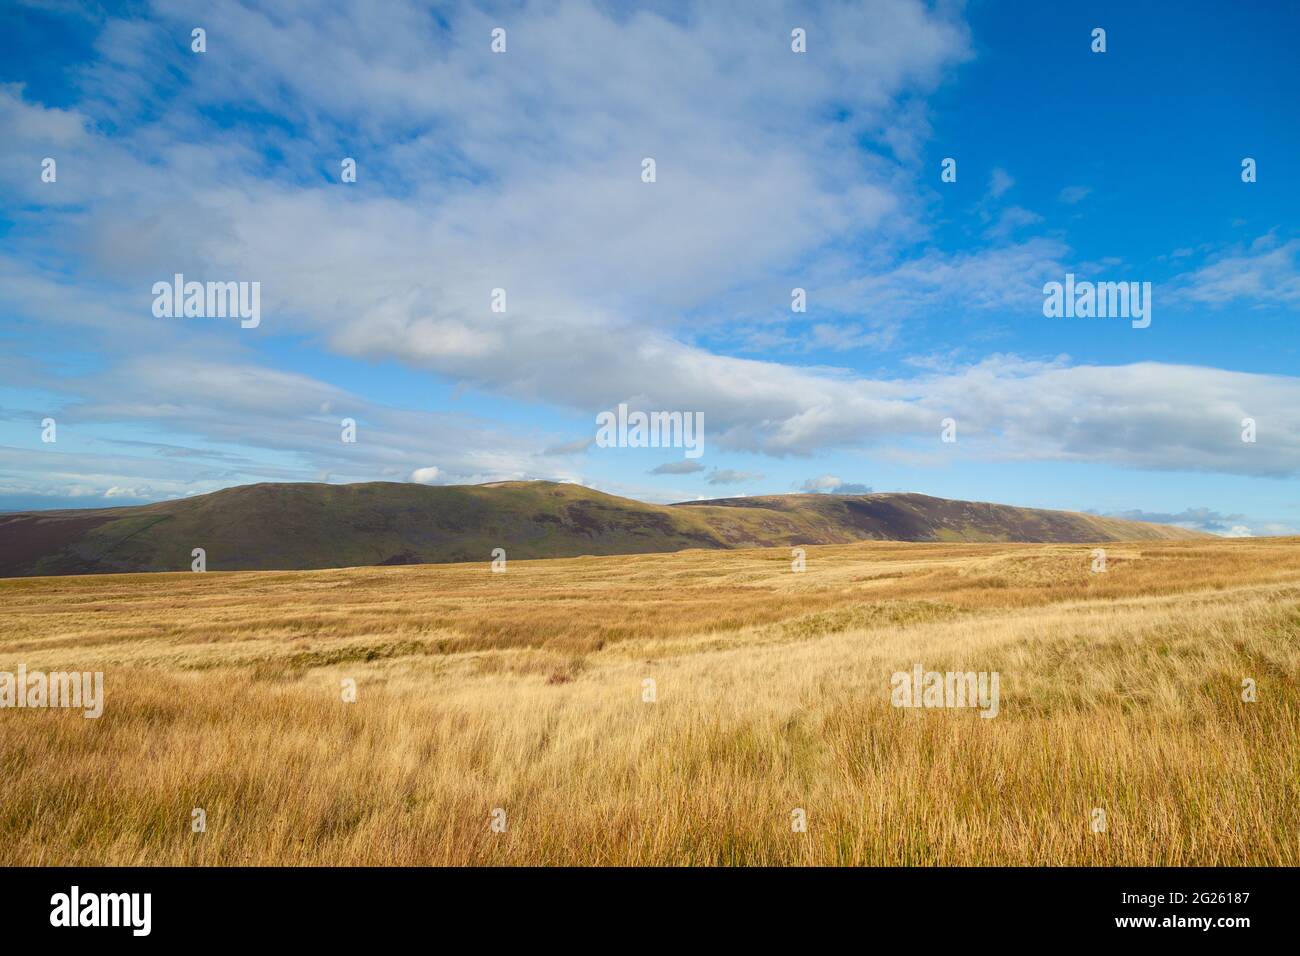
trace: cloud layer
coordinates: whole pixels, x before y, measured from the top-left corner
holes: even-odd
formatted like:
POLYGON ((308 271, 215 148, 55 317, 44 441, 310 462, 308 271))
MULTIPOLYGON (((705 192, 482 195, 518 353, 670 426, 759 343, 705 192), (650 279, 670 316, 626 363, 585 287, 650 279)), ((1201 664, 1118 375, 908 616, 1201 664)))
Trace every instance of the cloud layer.
MULTIPOLYGON (((966 29, 949 6, 883 0, 868 4, 667 5, 629 14, 581 1, 432 12, 418 3, 296 4, 289 13, 230 3, 158 4, 147 17, 105 21, 75 107, 51 108, 20 87, 0 88, 0 180, 16 206, 8 250, 0 255, 0 305, 27 342, 74 335, 97 349, 97 368, 69 380, 50 362, 41 375, 69 423, 148 423, 175 441, 44 456, 42 481, 169 494, 248 476, 461 481, 533 476, 578 479, 591 439, 566 425, 553 434, 477 417, 397 408, 279 366, 270 344, 284 338, 357 361, 399 361, 447 382, 583 419, 616 405, 704 412, 710 449, 784 458, 857 448, 905 461, 939 464, 960 460, 1096 462, 1135 468, 1287 477, 1300 471, 1300 380, 1156 361, 1101 365, 999 354, 878 374, 797 361, 795 357, 890 346, 916 317, 951 308, 992 320, 1034 321, 1043 279, 1063 274, 1074 254, 1058 234, 1025 235, 1041 217, 1006 201, 1017 187, 1010 172, 994 169, 981 205, 986 245, 956 253, 930 243, 915 165, 929 131, 923 100, 972 50, 966 29), (150 283, 175 274, 262 282, 264 324, 254 333, 206 319, 160 323, 148 313, 150 283), (791 55, 787 24, 805 27, 816 56, 791 55), (350 446, 337 440, 340 416, 357 419, 362 439, 350 446), (57 186, 33 175, 43 156, 59 158, 57 186), (188 52, 189 29, 204 23, 209 53, 188 52), (807 287, 814 310, 790 313, 792 287, 807 287), (489 31, 507 25, 508 53, 489 53, 489 31), (343 157, 357 160, 357 183, 338 181, 343 157), (956 419, 958 442, 940 442, 941 420, 956 419), (196 459, 161 449, 190 441, 202 449, 196 459), (717 342, 764 343, 764 358, 717 342), (641 181, 642 158, 656 159, 657 182, 641 181), (506 312, 491 311, 492 289, 506 290, 506 312), (1257 422, 1257 441, 1241 441, 1244 418, 1257 422)), ((1182 302, 1216 308, 1300 303, 1297 242, 1266 236, 1188 273, 1172 287, 1182 302)), ((757 480, 759 471, 716 467, 699 477, 713 485, 757 480)), ((1090 190, 1069 185, 1059 200, 1081 206, 1090 190)), ((681 463, 651 473, 689 475, 681 463)), ((11 450, 8 481, 23 468, 11 450)))

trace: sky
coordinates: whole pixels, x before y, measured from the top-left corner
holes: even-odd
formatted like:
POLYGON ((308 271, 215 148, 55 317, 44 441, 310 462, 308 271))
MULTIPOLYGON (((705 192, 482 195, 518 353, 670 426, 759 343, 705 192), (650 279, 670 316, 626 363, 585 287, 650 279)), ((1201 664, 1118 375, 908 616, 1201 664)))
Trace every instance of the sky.
POLYGON ((972 2, 706 3, 122 3, 6 0, 0 40, 0 510, 142 504, 261 481, 473 483, 548 478, 652 502, 799 492, 900 491, 1141 518, 1230 535, 1300 534, 1300 132, 1297 4, 972 2), (703 454, 598 443, 597 416, 618 408, 703 415, 703 454), (155 282, 257 282, 261 307, 255 327, 231 317, 157 315, 155 282), (1119 316, 1045 316, 1045 285, 1078 281, 1150 284, 1150 326, 1119 316))

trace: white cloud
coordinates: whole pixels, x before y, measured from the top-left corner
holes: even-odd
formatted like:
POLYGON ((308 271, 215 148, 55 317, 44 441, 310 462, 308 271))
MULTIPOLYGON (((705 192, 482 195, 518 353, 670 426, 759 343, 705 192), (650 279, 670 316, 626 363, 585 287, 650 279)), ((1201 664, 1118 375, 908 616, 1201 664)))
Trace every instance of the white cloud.
POLYGON ((593 438, 589 437, 565 442, 556 443, 546 447, 542 454, 549 456, 567 456, 579 454, 589 449, 594 442, 593 438))
POLYGON ((805 492, 828 493, 843 495, 863 495, 872 493, 873 488, 859 483, 847 483, 838 477, 830 474, 823 475, 805 480, 799 489, 805 492))
POLYGON ((989 196, 995 199, 1000 198, 1014 186, 1015 181, 1006 170, 999 167, 993 169, 988 189, 989 196))
POLYGON ((1169 524, 1224 535, 1231 535, 1238 529, 1245 526, 1232 523, 1244 518, 1243 514, 1225 514, 1209 508, 1200 507, 1185 509, 1178 513, 1152 512, 1137 509, 1117 512, 1109 512, 1107 516, 1136 521, 1169 524))
POLYGON ((760 480, 765 476, 759 473, 749 472, 732 469, 716 469, 705 479, 711 485, 737 484, 760 480))
MULTIPOLYGON (((740 294, 757 312, 789 309, 784 271, 797 264, 816 280, 815 305, 863 318, 834 326, 811 315, 800 341, 826 349, 881 347, 925 309, 1037 310, 1043 278, 1062 275, 1070 250, 1059 238, 1034 237, 971 253, 908 252, 923 235, 906 171, 887 152, 857 149, 885 127, 896 146, 924 133, 926 117, 915 101, 969 52, 964 30, 939 7, 900 0, 808 10, 817 68, 789 52, 779 4, 614 15, 596 4, 524 5, 511 11, 511 53, 485 56, 488 16, 471 9, 451 11, 445 26, 421 4, 302 4, 283 16, 197 1, 157 9, 158 21, 112 22, 98 43, 108 60, 82 77, 91 95, 78 109, 51 110, 0 89, 0 182, 23 202, 42 202, 43 229, 0 261, 0 300, 27 320, 97 335, 109 367, 71 385, 70 422, 149 422, 178 435, 250 450, 243 460, 160 461, 156 456, 42 458, 38 477, 94 475, 94 488, 219 484, 248 473, 303 478, 326 472, 341 480, 415 475, 437 459, 442 480, 578 476, 554 461, 582 448, 459 416, 388 408, 308 376, 264 368, 257 356, 258 335, 300 336, 348 356, 398 360, 491 393, 589 413, 623 402, 703 411, 717 448, 782 456, 869 445, 904 455, 1109 462, 1134 467, 1286 476, 1300 471, 1300 380, 1153 362, 1107 368, 1002 356, 898 379, 717 354, 691 341, 684 317, 740 294), (147 310, 150 281, 191 271, 263 282, 263 326, 250 338, 208 323, 153 321, 147 310), (291 127, 232 128, 210 145, 201 111, 233 103, 299 120, 291 127), (222 51, 199 59, 166 42, 201 17, 222 51), (162 111, 138 67, 145 61, 184 77, 162 111), (59 190, 42 190, 32 171, 51 142, 61 155, 59 190), (341 141, 359 160, 359 182, 346 187, 335 178, 341 141), (938 446, 939 419, 959 420, 959 444, 938 446), (1261 424, 1258 444, 1239 442, 1239 420, 1249 414, 1261 424), (338 442, 338 416, 359 421, 357 445, 338 442), (641 156, 658 159, 659 183, 639 182, 641 156), (509 312, 490 313, 488 292, 507 288, 509 312), (854 256, 864 244, 873 250, 867 269, 854 256), (267 166, 267 147, 286 158, 267 166)), ((1183 294, 1195 302, 1297 301, 1296 244, 1263 240, 1190 276, 1183 294)), ((1002 237, 1033 222, 1035 214, 1014 205, 988 220, 1002 237)), ((1012 176, 995 169, 988 188, 993 200, 1012 189, 1012 176)))
POLYGON ((651 470, 650 474, 661 475, 680 475, 697 473, 704 470, 706 466, 697 460, 681 460, 662 464, 651 470))
POLYGON ((803 481, 802 491, 825 491, 834 490, 844 483, 839 477, 828 474, 823 475, 803 481))
POLYGON ((1218 306, 1241 301, 1254 306, 1292 307, 1300 305, 1300 238, 1283 242, 1271 233, 1257 239, 1247 247, 1223 253, 1208 264, 1181 278, 1175 288, 1175 300, 1218 306))
POLYGON ((998 215, 995 222, 986 231, 986 236, 997 239, 1005 239, 1020 230, 1043 221, 1042 217, 1036 213, 1019 206, 1009 206, 1001 211, 998 215))

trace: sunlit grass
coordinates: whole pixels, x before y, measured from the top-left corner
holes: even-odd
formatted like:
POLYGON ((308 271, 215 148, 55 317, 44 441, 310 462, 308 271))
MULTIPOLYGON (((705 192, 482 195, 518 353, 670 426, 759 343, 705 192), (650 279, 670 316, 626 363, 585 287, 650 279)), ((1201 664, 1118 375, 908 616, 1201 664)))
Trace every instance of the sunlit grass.
POLYGON ((851 545, 808 549, 807 572, 792 574, 789 549, 515 562, 498 575, 483 564, 286 573, 136 575, 1 581, 0 669, 105 670, 107 705, 99 721, 58 711, 0 710, 0 864, 1298 864, 1300 859, 1300 542, 1294 540, 1108 544, 1107 574, 1092 574, 1087 545, 851 545), (931 670, 999 671, 1002 712, 990 721, 973 710, 898 710, 889 705, 889 675, 919 662, 931 670), (207 833, 190 832, 194 807, 207 810, 207 833), (806 810, 807 833, 791 832, 792 809, 806 810), (341 701, 342 679, 357 681, 357 702, 341 701), (488 828, 496 807, 507 811, 506 833, 488 828), (1241 701, 1245 677, 1257 681, 1258 702, 1241 701), (1106 832, 1091 830, 1093 808, 1106 811, 1106 832), (645 679, 655 681, 656 701, 642 702, 645 679))

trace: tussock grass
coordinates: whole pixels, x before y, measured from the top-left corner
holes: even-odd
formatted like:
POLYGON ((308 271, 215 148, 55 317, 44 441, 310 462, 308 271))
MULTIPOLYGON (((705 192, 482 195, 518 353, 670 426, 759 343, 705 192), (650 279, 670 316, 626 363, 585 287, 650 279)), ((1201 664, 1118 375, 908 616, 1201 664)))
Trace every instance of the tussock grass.
POLYGON ((1278 540, 1107 545, 1109 572, 1091 575, 1089 546, 875 544, 808 548, 807 572, 792 574, 788 549, 511 562, 505 575, 482 564, 281 573, 131 575, 1 581, 0 669, 105 670, 106 709, 99 721, 62 711, 0 710, 0 864, 1058 864, 1300 864, 1300 541, 1278 540), (986 720, 974 710, 901 710, 890 707, 889 676, 920 661, 927 670, 999 671, 1002 712, 986 720), (191 833, 191 808, 207 810, 208 832, 191 833), (357 680, 357 703, 340 701, 341 679, 357 680), (807 811, 807 833, 790 832, 792 809, 807 811), (1257 680, 1258 702, 1241 701, 1242 678, 1257 680), (495 807, 508 812, 505 834, 488 828, 495 807), (1092 808, 1105 810, 1107 831, 1091 832, 1092 808), (644 679, 656 681, 657 701, 642 702, 644 679))

